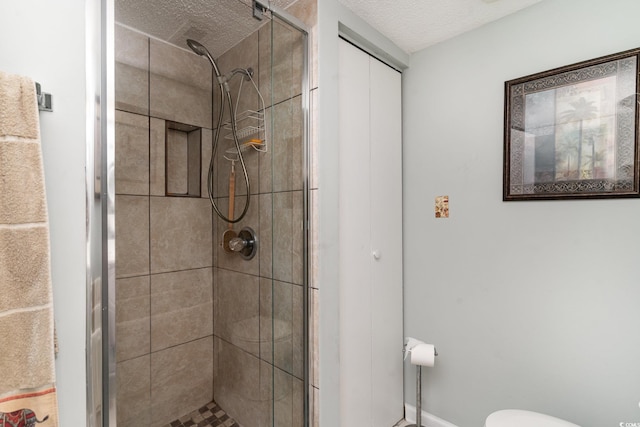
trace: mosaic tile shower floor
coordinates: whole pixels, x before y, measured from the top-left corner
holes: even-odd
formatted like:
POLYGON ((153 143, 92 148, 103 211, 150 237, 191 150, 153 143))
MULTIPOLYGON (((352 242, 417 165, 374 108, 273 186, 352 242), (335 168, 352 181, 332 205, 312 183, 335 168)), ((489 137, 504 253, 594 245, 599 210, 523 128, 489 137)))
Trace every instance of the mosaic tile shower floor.
POLYGON ((241 427, 238 423, 227 415, 215 402, 211 402, 203 407, 168 424, 164 427, 241 427))

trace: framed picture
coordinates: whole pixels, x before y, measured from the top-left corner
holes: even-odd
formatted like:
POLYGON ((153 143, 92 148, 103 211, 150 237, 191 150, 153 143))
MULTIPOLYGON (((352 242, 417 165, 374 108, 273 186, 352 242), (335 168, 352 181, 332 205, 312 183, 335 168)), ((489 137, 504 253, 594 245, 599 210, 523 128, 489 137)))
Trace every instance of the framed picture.
POLYGON ((640 49, 635 49, 505 82, 505 107, 503 201, 549 199, 640 197, 639 178, 638 116, 639 64, 640 49))

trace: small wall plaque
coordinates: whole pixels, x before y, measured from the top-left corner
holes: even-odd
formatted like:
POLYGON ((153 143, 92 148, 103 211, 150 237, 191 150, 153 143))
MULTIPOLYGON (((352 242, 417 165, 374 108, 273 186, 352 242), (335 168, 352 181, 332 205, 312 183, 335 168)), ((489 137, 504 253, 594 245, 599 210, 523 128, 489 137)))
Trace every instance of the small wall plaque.
POLYGON ((435 218, 449 218, 449 196, 437 196, 435 199, 435 218))

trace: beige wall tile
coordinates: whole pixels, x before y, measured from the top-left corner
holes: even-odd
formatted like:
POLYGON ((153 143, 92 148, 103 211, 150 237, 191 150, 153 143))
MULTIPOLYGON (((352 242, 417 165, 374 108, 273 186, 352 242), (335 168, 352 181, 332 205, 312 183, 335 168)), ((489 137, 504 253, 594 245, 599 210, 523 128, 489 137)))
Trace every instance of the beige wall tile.
POLYGON ((259 247, 260 265, 260 276, 271 278, 273 269, 272 263, 273 259, 273 235, 273 225, 272 221, 273 215, 272 209, 273 205, 273 194, 269 193, 270 194, 262 194, 259 196, 260 206, 260 216, 259 220, 260 224, 260 234, 261 242, 259 247))
POLYGON ((293 211, 293 192, 285 192, 283 193, 274 193, 273 196, 273 256, 273 278, 280 281, 287 282, 292 282, 293 278, 293 239, 292 235, 293 211))
POLYGON ((310 123, 310 154, 310 189, 318 189, 318 103, 318 90, 311 90, 310 123))
POLYGON ((318 387, 313 387, 312 393, 312 398, 313 400, 311 413, 310 417, 311 419, 310 423, 312 427, 320 427, 320 406, 319 401, 320 391, 318 387))
POLYGON ((273 307, 272 307, 274 283, 272 279, 264 278, 260 278, 260 359, 269 363, 273 363, 273 330, 274 324, 272 320, 273 318, 273 307))
POLYGON ((319 272, 318 265, 318 229, 319 225, 318 218, 318 211, 319 207, 318 204, 319 190, 310 190, 310 215, 311 227, 310 231, 309 254, 309 286, 313 288, 319 288, 320 283, 318 279, 319 272))
MULTIPOLYGON (((238 68, 245 69, 252 68, 254 72, 253 77, 254 81, 258 84, 259 73, 258 40, 258 32, 254 32, 231 49, 220 56, 217 60, 218 65, 222 74, 227 75, 233 70, 238 68)), ((239 74, 232 78, 229 82, 230 91, 234 105, 238 113, 240 113, 248 109, 258 111, 261 109, 261 105, 258 94, 250 81, 244 80, 243 76, 239 74), (238 94, 242 82, 242 90, 238 98, 238 94)), ((215 115, 217 120, 219 112, 217 103, 219 99, 219 88, 216 84, 215 93, 216 110, 215 115)), ((223 121, 229 121, 229 106, 225 105, 225 112, 223 117, 223 121)), ((238 129, 244 128, 243 123, 239 123, 238 129)))
POLYGON ((266 180, 261 186, 261 191, 282 191, 301 190, 303 186, 303 162, 304 152, 302 107, 300 96, 281 103, 273 107, 274 120, 273 129, 271 133, 270 155, 261 162, 260 167, 264 166, 265 171, 261 170, 261 180, 266 180), (269 160, 273 161, 273 165, 263 164, 269 160), (272 184, 272 188, 268 188, 268 184, 272 184), (272 173, 272 177, 267 174, 272 173))
POLYGON ((261 387, 261 383, 269 379, 268 365, 262 370, 262 362, 256 357, 221 339, 216 338, 214 348, 215 354, 214 377, 214 396, 217 403, 233 418, 242 425, 249 426, 257 425, 266 427, 271 424, 265 424, 268 420, 268 408, 270 404, 269 396, 262 394, 268 392, 267 387, 261 387))
POLYGON ((268 105, 275 105, 284 100, 301 94, 302 56, 302 37, 298 31, 281 22, 271 21, 273 22, 262 27, 259 31, 260 53, 260 90, 268 105))
POLYGON ((260 398, 262 403, 261 407, 261 412, 259 415, 260 426, 269 427, 275 427, 273 420, 273 406, 274 386, 273 388, 274 380, 273 376, 274 368, 270 363, 260 360, 260 398))
POLYGON ((309 289, 310 294, 309 301, 310 306, 309 311, 310 321, 309 342, 310 354, 309 358, 310 362, 310 384, 316 387, 319 386, 319 311, 319 290, 315 289, 309 289))
POLYGON ((149 108, 148 102, 149 64, 149 38, 141 34, 116 24, 115 29, 115 93, 116 109, 141 114, 148 114, 149 108))
POLYGON ((150 118, 150 194, 154 196, 163 196, 166 194, 165 181, 165 120, 154 118, 150 118))
POLYGON ((291 100, 292 104, 292 120, 291 143, 291 149, 292 153, 290 170, 292 175, 291 190, 302 190, 304 182, 304 137, 303 120, 302 101, 301 97, 296 97, 291 100))
POLYGON ((117 422, 118 426, 147 426, 151 424, 151 417, 150 358, 149 354, 145 356, 117 363, 117 390, 116 394, 118 404, 117 409, 117 422))
POLYGON ((151 197, 150 221, 151 225, 151 268, 153 273, 158 273, 205 267, 210 267, 212 263, 212 231, 211 208, 208 200, 198 198, 176 197, 151 197))
POLYGON ((151 276, 151 345, 152 351, 156 351, 207 336, 213 334, 213 292, 212 288, 213 276, 211 268, 200 269, 161 274, 151 276))
MULTIPOLYGON (((212 212, 212 243, 213 263, 213 267, 219 267, 219 260, 218 260, 222 245, 222 234, 227 228, 227 223, 222 223, 218 216, 214 211, 212 206, 211 210, 212 212)), ((210 206, 212 202, 209 200, 210 206)))
POLYGON ((302 426, 304 413, 303 401, 304 397, 302 381, 279 369, 274 368, 274 425, 285 427, 295 427, 302 426))
POLYGON ((310 88, 315 89, 319 88, 318 83, 318 30, 317 19, 310 31, 311 37, 311 46, 312 44, 310 55, 311 59, 310 74, 310 88))
POLYGON ((118 362, 150 353, 150 318, 149 275, 124 279, 116 279, 116 358, 118 362))
POLYGON ((116 62, 115 67, 115 76, 116 109, 139 114, 148 114, 148 73, 128 65, 116 62))
POLYGON ((302 380, 294 377, 292 380, 292 423, 292 427, 303 426, 304 424, 304 401, 305 397, 304 388, 304 384, 302 380))
POLYGON ((123 63, 139 69, 148 72, 149 58, 149 39, 146 35, 116 23, 115 28, 115 50, 114 54, 116 62, 123 63))
POLYGON ((292 374, 297 378, 302 379, 304 375, 304 333, 303 310, 303 290, 301 285, 292 285, 292 370, 292 374))
POLYGON ((149 117, 120 111, 116 111, 115 136, 115 194, 144 195, 149 195, 149 117))
POLYGON ((265 278, 260 278, 260 313, 261 317, 260 330, 260 353, 261 359, 272 363, 279 368, 288 372, 293 373, 294 357, 294 335, 302 335, 302 327, 301 318, 292 311, 300 304, 293 301, 294 295, 293 288, 298 286, 265 278))
POLYGON ((294 29, 291 33, 291 49, 290 53, 292 66, 290 72, 291 72, 292 86, 292 97, 299 96, 302 92, 302 87, 304 72, 303 66, 304 62, 304 49, 305 39, 303 34, 299 31, 294 29))
POLYGON ((299 285, 302 285, 304 281, 304 224, 304 211, 303 190, 292 192, 292 220, 291 227, 292 249, 292 282, 299 285))
POLYGON ((258 72, 259 89, 266 103, 267 108, 274 105, 271 88, 272 84, 271 78, 272 76, 272 70, 271 66, 272 60, 271 56, 272 46, 272 28, 270 23, 261 27, 258 31, 259 53, 259 62, 261 66, 258 72))
POLYGON ((157 352, 151 354, 151 400, 152 426, 162 426, 212 401, 213 355, 212 349, 213 345, 212 336, 204 338, 157 352))
POLYGON ((212 144, 213 132, 212 130, 203 128, 202 131, 201 162, 201 197, 209 199, 208 190, 208 174, 210 163, 211 156, 212 152, 212 144))
POLYGON ((293 132, 293 121, 294 113, 292 100, 288 100, 273 107, 273 114, 272 153, 273 189, 270 191, 287 191, 292 190, 293 182, 292 184, 293 175, 292 171, 294 167, 293 150, 294 137, 293 132))
POLYGON ((317 53, 318 49, 317 40, 317 0, 299 0, 292 4, 286 11, 302 21, 309 27, 310 43, 310 87, 313 88, 317 88, 317 53))
POLYGON ((292 284, 274 281, 273 286, 272 302, 273 312, 273 362, 275 366, 289 373, 293 373, 293 337, 294 333, 293 314, 293 293, 292 284))
POLYGON ((224 269, 214 269, 214 334, 219 337, 256 356, 259 356, 259 326, 260 322, 259 299, 259 277, 252 275, 234 272, 224 269))
POLYGON ((196 126, 212 128, 212 95, 211 91, 212 77, 212 69, 208 61, 199 56, 156 40, 150 40, 150 114, 156 117, 196 126))
POLYGON ((116 277, 121 278, 149 274, 149 197, 143 196, 132 196, 118 195, 116 199, 116 277))
POLYGON ((268 193, 273 191, 273 158, 274 142, 272 128, 273 130, 272 122, 273 107, 268 107, 265 114, 266 124, 267 151, 259 154, 259 185, 260 193, 268 193))
POLYGON ((260 330, 260 359, 273 363, 277 368, 301 378, 303 377, 303 331, 302 286, 261 278, 260 283, 260 313, 261 317, 260 330))

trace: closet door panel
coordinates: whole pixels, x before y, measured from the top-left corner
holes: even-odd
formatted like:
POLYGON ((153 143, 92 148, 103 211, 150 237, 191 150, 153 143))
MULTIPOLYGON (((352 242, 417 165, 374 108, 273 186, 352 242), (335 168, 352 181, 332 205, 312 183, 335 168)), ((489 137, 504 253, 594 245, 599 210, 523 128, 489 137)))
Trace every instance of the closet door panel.
POLYGON ((338 78, 339 87, 340 183, 339 211, 340 215, 340 239, 339 248, 341 256, 340 271, 340 347, 341 417, 343 426, 355 425, 372 426, 371 398, 372 384, 371 345, 372 327, 370 314, 371 310, 370 225, 369 185, 370 174, 369 149, 369 103, 369 55, 341 41, 339 55, 340 66, 338 78))
POLYGON ((401 351, 403 345, 402 254, 402 140, 401 117, 401 74, 374 58, 370 58, 370 201, 372 265, 371 297, 372 313, 372 369, 373 374, 372 405, 375 420, 380 420, 380 426, 391 425, 403 416, 403 367, 401 351))
POLYGON ((373 427, 389 427, 403 417, 402 356, 403 335, 402 326, 402 182, 401 115, 401 77, 399 73, 347 42, 340 41, 338 82, 339 86, 340 190, 339 202, 340 210, 340 351, 341 417, 342 425, 359 425, 373 427))

